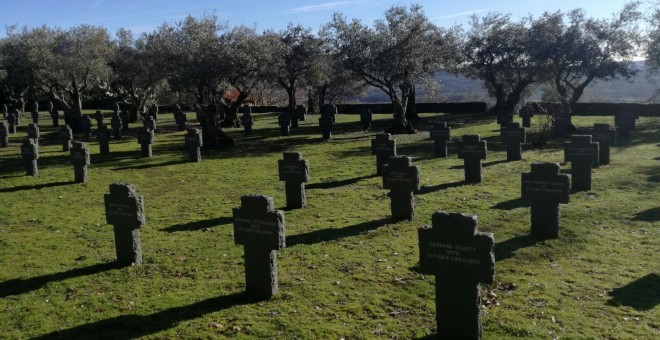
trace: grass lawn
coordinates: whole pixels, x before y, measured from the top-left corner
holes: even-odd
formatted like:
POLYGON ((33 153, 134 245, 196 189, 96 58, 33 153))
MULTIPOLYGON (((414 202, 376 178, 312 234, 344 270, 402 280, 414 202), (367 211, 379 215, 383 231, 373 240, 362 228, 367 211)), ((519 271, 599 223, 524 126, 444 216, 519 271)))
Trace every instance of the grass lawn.
MULTIPOLYGON (((203 150, 202 163, 187 163, 183 132, 176 131, 172 114, 161 114, 152 158, 140 158, 134 125, 121 141, 111 141, 111 155, 101 156, 96 141, 87 141, 92 155, 88 184, 73 184, 73 167, 44 111, 38 177, 25 177, 18 144, 25 135, 26 118, 10 140, 10 147, 0 151, 0 338, 52 337, 77 338, 204 338, 216 336, 294 338, 421 338, 435 332, 434 277, 418 273, 417 227, 430 223, 431 214, 438 210, 479 215, 479 230, 495 233, 496 283, 482 287, 484 337, 488 339, 517 338, 659 338, 660 328, 660 118, 640 117, 630 142, 611 148, 611 164, 594 170, 592 191, 571 194, 571 203, 560 206, 560 239, 539 242, 530 236, 530 206, 520 198, 521 172, 529 172, 531 162, 562 162, 564 140, 553 140, 546 148, 531 150, 531 142, 524 147, 523 161, 508 162, 494 116, 425 114, 416 127, 425 131, 415 135, 397 135, 398 154, 411 156, 420 169, 422 191, 416 195, 415 221, 390 222, 389 199, 380 178, 375 176, 375 156, 370 155, 370 141, 376 133, 359 131, 359 115, 338 115, 332 140, 322 140, 317 115, 312 115, 287 137, 280 137, 276 114, 255 114, 254 135, 245 137, 240 129, 228 129, 238 145, 232 150, 203 150), (241 194, 256 193, 274 196, 276 208, 285 206, 284 182, 278 182, 277 161, 286 150, 301 152, 310 163, 311 181, 307 183, 307 208, 285 212, 287 248, 278 252, 279 294, 271 300, 254 303, 244 296, 243 246, 233 245, 231 209, 239 205, 241 194), (144 199, 147 223, 141 232, 144 265, 119 268, 112 266, 115 255, 112 226, 105 224, 103 197, 110 183, 121 181, 133 184, 144 199), (463 184, 462 160, 457 159, 455 144, 449 144, 449 158, 434 158, 428 131, 432 121, 449 121, 453 137, 477 133, 488 141, 488 157, 484 162, 484 183, 463 184)), ((595 122, 615 123, 613 117, 576 117, 573 122, 580 127, 590 127, 595 122)), ((381 131, 389 124, 390 115, 375 115, 374 128, 381 131)), ((528 132, 528 142, 535 138, 534 127, 528 132)), ((562 164, 562 172, 570 172, 570 164, 562 164)))

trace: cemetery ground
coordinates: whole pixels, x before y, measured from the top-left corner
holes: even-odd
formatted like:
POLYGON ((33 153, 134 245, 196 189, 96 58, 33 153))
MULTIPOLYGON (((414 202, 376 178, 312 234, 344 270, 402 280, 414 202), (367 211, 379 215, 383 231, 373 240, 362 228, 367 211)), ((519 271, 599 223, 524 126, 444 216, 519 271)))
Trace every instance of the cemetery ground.
MULTIPOLYGON (((331 140, 322 140, 317 115, 311 115, 286 137, 280 137, 276 114, 255 114, 254 134, 244 137, 242 129, 227 129, 238 145, 231 150, 203 150, 201 163, 190 163, 184 145, 184 132, 177 132, 172 114, 160 114, 152 158, 141 158, 134 123, 121 141, 111 141, 109 155, 100 155, 97 141, 87 140, 91 155, 88 184, 75 184, 68 152, 63 152, 55 129, 42 111, 38 177, 25 176, 18 145, 26 134, 26 118, 10 140, 10 147, 0 150, 0 338, 52 337, 75 338, 199 338, 215 336, 296 338, 423 338, 435 332, 434 276, 418 273, 418 226, 430 223, 432 212, 440 210, 478 215, 480 231, 495 233, 496 283, 482 286, 484 338, 656 338, 660 336, 660 237, 660 118, 641 117, 629 142, 612 147, 611 164, 594 169, 592 190, 572 193, 570 203, 560 205, 560 238, 541 242, 530 236, 530 205, 521 198, 521 173, 530 171, 531 162, 563 162, 563 139, 554 139, 544 148, 531 149, 540 117, 534 117, 521 161, 506 162, 506 146, 500 142, 495 116, 426 114, 415 126, 426 131, 415 135, 395 135, 399 155, 409 155, 420 168, 421 191, 415 194, 415 220, 391 222, 389 200, 380 177, 375 177, 375 158, 369 151, 374 132, 360 132, 359 115, 338 115, 331 140), (233 244, 232 208, 239 206, 242 194, 256 193, 272 196, 278 209, 286 206, 284 182, 278 181, 277 164, 284 151, 299 151, 310 164, 310 182, 306 183, 307 208, 285 211, 286 248, 278 252, 279 293, 267 301, 253 301, 244 294, 243 247, 233 244), (106 223, 102 198, 110 184, 119 181, 133 184, 144 199, 146 225, 141 231, 143 264, 120 268, 114 266, 115 254, 112 226, 106 223), (428 131, 432 123, 446 120, 452 128, 452 140, 464 134, 478 134, 489 143, 482 184, 466 184, 454 141, 449 144, 449 158, 434 158, 428 131)), ((574 117, 574 124, 586 128, 597 122, 615 123, 611 117, 574 117)), ((374 131, 384 131, 392 116, 374 115, 374 131)), ((570 164, 562 164, 562 173, 570 173, 570 164)), ((195 123, 194 114, 188 113, 189 123, 195 123)))

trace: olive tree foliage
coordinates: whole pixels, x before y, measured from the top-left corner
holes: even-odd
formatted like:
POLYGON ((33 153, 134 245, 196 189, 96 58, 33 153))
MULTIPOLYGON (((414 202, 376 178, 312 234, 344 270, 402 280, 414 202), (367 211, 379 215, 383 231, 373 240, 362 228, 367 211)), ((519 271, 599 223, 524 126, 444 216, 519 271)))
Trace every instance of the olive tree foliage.
POLYGON ((331 22, 324 27, 325 34, 331 39, 333 48, 342 66, 356 74, 367 84, 383 91, 390 99, 394 108, 394 123, 389 131, 393 133, 414 133, 415 131, 405 115, 408 99, 416 81, 433 75, 441 69, 451 67, 456 61, 457 52, 455 32, 441 29, 432 23, 426 16, 419 5, 412 5, 408 8, 395 5, 386 11, 383 19, 376 20, 371 28, 358 20, 347 21, 343 15, 335 12, 331 22))
POLYGON ((531 28, 532 44, 531 49, 532 57, 540 63, 546 65, 549 80, 554 86, 566 114, 566 119, 559 119, 559 124, 570 125, 570 114, 587 86, 596 80, 610 80, 621 77, 627 79, 637 74, 637 69, 631 61, 639 52, 643 37, 638 25, 642 16, 638 2, 631 2, 609 19, 587 18, 582 8, 563 13, 559 11, 552 13, 545 13, 533 22, 531 28))
POLYGON ((489 93, 496 101, 490 110, 493 114, 503 111, 514 112, 521 101, 529 91, 532 85, 544 79, 545 75, 544 66, 530 56, 532 37, 529 27, 529 18, 514 23, 509 16, 498 13, 489 13, 482 17, 472 16, 469 29, 463 38, 462 51, 465 61, 460 71, 470 78, 482 80, 489 93))
POLYGON ((0 91, 1 101, 8 104, 10 110, 15 108, 22 112, 24 109, 27 94, 34 93, 35 86, 34 74, 29 64, 25 62, 25 51, 30 49, 26 49, 26 41, 21 33, 16 31, 16 26, 8 28, 7 37, 0 41, 0 91))

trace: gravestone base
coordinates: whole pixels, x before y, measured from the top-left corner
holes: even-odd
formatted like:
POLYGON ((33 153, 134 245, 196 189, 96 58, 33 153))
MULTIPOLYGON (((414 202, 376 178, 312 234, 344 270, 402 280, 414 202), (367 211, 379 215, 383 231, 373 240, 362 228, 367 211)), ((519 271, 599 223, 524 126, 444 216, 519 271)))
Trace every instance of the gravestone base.
MULTIPOLYGON (((120 129, 114 129, 113 132, 113 138, 116 139, 122 139, 122 130, 120 129)), ((89 138, 88 136, 87 138, 89 138)))
POLYGON ((447 149, 447 144, 445 139, 435 139, 434 142, 434 156, 437 157, 443 158, 447 157, 448 154, 447 149))
POLYGON ((464 167, 465 181, 469 183, 482 183, 482 163, 481 159, 464 159, 464 167))
POLYGON ((559 236, 559 206, 555 203, 540 200, 531 202, 531 234, 536 237, 542 240, 551 239, 557 239, 559 236))
POLYGON ((74 166, 74 179, 75 183, 87 183, 88 181, 88 170, 86 165, 84 166, 74 166))
POLYGON ((331 133, 330 129, 322 129, 322 138, 326 140, 331 139, 331 133))
POLYGON ((297 209, 306 207, 306 200, 305 187, 304 182, 299 183, 292 181, 286 181, 285 184, 286 195, 287 209, 297 209))
POLYGON ((140 242, 140 234, 139 229, 127 229, 126 227, 118 226, 114 226, 114 231, 116 251, 117 263, 121 265, 125 265, 138 264, 142 263, 142 252, 140 242))
POLYGON ((282 126, 280 130, 281 136, 289 136, 290 132, 290 130, 289 126, 282 126))
POLYGON ((268 250, 256 245, 252 245, 246 244, 244 248, 246 291, 248 295, 258 300, 269 299, 278 292, 277 257, 275 250, 268 250))
POLYGON ((9 124, 8 129, 9 133, 12 134, 16 133, 17 132, 16 127, 16 125, 14 124, 9 124))
POLYGON ((141 156, 144 157, 148 157, 146 158, 152 157, 152 148, 151 144, 141 144, 141 156))
POLYGON ((390 191, 390 200, 391 216, 394 221, 407 220, 414 220, 414 195, 412 191, 390 191))
POLYGON ((99 144, 100 150, 100 154, 104 154, 102 155, 108 154, 110 153, 109 146, 109 142, 105 141, 107 142, 100 142, 99 144))
POLYGON ((198 146, 197 148, 190 148, 189 151, 189 162, 201 162, 201 150, 198 146))
POLYGON ((629 140, 630 138, 631 133, 629 132, 631 131, 629 128, 620 126, 616 128, 618 140, 622 141, 623 140, 629 140))
POLYGON ((244 134, 247 136, 252 134, 252 124, 246 125, 244 123, 244 134))
POLYGON ((24 163, 27 177, 28 176, 37 176, 38 174, 38 169, 37 160, 31 160, 33 161, 25 162, 24 163))
POLYGON ((440 277, 436 277, 435 294, 436 292, 436 308, 437 338, 442 339, 482 339, 482 327, 480 317, 480 310, 481 300, 479 290, 479 286, 474 284, 467 284, 461 281, 453 280, 447 280, 443 281, 440 277), (437 308, 441 306, 445 308, 437 308))

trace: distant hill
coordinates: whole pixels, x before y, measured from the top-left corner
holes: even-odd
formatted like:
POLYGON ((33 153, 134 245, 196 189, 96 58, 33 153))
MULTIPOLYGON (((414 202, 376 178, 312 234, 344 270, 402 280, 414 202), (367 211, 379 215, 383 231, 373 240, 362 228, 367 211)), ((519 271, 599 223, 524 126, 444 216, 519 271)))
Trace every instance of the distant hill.
MULTIPOLYGON (((620 79, 609 81, 594 81, 586 88, 580 102, 611 102, 660 103, 660 97, 649 102, 657 88, 660 88, 660 76, 656 76, 649 80, 643 60, 635 62, 640 71, 637 76, 630 80, 620 79)), ((463 75, 441 72, 435 77, 442 87, 438 94, 439 98, 429 101, 447 101, 454 102, 477 101, 491 101, 481 81, 467 78, 463 75)), ((354 102, 363 103, 380 103, 389 101, 385 94, 380 90, 374 88, 367 90, 367 95, 361 98, 356 98, 354 102)), ((528 100, 540 100, 542 91, 541 86, 537 86, 528 100)), ((421 88, 418 95, 418 102, 428 102, 421 88)))

